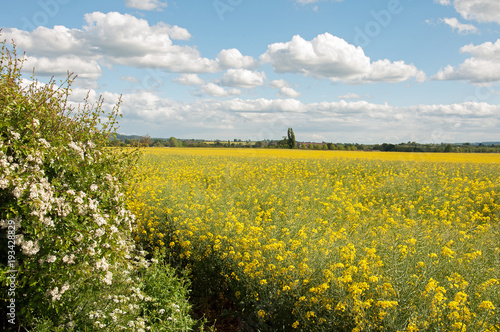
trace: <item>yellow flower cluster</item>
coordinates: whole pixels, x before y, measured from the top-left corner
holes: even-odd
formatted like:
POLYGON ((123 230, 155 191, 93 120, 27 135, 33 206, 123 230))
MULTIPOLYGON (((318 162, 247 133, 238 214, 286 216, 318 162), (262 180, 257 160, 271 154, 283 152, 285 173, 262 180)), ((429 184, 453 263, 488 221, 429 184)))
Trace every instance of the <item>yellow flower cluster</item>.
POLYGON ((183 261, 194 268, 210 265, 217 268, 217 276, 230 285, 235 297, 250 305, 260 320, 298 330, 409 331, 436 329, 454 331, 478 330, 499 331, 500 279, 500 155, 434 154, 244 149, 176 149, 158 148, 146 150, 135 186, 131 186, 129 207, 138 217, 136 240, 157 250, 166 249, 173 260, 183 261))

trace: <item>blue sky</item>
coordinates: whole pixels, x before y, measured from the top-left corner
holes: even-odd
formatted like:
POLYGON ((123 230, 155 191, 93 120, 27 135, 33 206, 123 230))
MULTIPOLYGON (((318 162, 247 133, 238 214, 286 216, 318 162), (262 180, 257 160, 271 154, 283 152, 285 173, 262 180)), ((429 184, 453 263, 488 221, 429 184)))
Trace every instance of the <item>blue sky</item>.
POLYGON ((79 75, 73 90, 72 102, 80 103, 89 91, 92 98, 102 95, 109 110, 122 95, 120 133, 160 137, 223 139, 280 139, 291 126, 299 141, 320 141, 371 143, 416 141, 430 143, 500 141, 500 2, 496 0, 274 0, 195 0, 189 1, 137 0, 82 1, 72 0, 36 0, 3 3, 0 18, 3 39, 14 39, 19 49, 26 51, 25 71, 27 79, 34 68, 42 83, 52 76, 62 79, 68 70, 79 75))

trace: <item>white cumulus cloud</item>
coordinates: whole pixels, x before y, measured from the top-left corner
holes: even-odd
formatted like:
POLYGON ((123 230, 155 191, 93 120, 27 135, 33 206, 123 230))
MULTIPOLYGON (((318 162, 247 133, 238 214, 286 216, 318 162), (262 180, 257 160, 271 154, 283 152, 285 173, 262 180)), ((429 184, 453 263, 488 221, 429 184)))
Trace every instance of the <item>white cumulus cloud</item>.
POLYGON ((460 50, 463 53, 470 53, 475 56, 481 58, 494 61, 500 61, 500 38, 495 43, 489 42, 484 43, 479 45, 475 45, 471 44, 463 46, 460 50))
POLYGON ((179 27, 180 26, 174 25, 175 26, 166 25, 166 31, 170 37, 171 39, 180 40, 188 40, 191 38, 191 34, 189 33, 187 29, 179 27))
MULTIPOLYGON (((202 56, 196 46, 174 44, 174 40, 188 40, 192 37, 187 29, 175 25, 171 25, 161 22, 151 25, 148 21, 129 14, 123 14, 116 12, 103 13, 99 12, 92 12, 84 15, 84 24, 81 29, 70 29, 63 26, 56 26, 52 28, 38 27, 32 31, 25 31, 13 28, 7 28, 2 31, 2 37, 8 39, 14 39, 19 48, 25 50, 31 58, 45 59, 39 63, 44 65, 41 71, 49 73, 44 69, 51 67, 47 64, 63 57, 66 65, 71 59, 75 63, 81 64, 72 66, 90 72, 77 72, 82 76, 91 76, 96 74, 96 64, 109 66, 115 64, 143 68, 151 68, 180 73, 214 73, 229 69, 253 69, 259 66, 258 61, 252 57, 242 55, 240 51, 234 48, 221 50, 215 59, 210 59, 202 56), (82 66, 86 62, 90 65, 82 66)), ((249 74, 246 72, 241 72, 244 80, 249 74)), ((233 80, 233 84, 237 84, 238 80, 233 80)), ((53 74, 60 73, 56 70, 53 74)))
POLYGON ((174 45, 171 38, 188 38, 189 33, 181 28, 172 27, 162 22, 152 26, 145 20, 137 18, 131 15, 113 12, 105 14, 100 12, 96 12, 85 15, 86 24, 83 28, 84 34, 94 52, 104 55, 116 63, 134 66, 160 68, 176 72, 215 72, 217 68, 215 61, 202 57, 197 49, 189 46, 174 45))
POLYGON ((183 85, 187 85, 191 86, 205 84, 205 81, 198 76, 197 74, 191 73, 184 73, 186 74, 182 74, 177 78, 173 79, 173 81, 183 85))
POLYGON ((395 83, 409 80, 413 78, 420 82, 424 81, 426 77, 425 73, 419 70, 412 64, 407 64, 402 61, 398 61, 392 62, 387 59, 382 60, 378 60, 372 63, 369 71, 365 74, 357 78, 352 79, 351 83, 356 83, 360 84, 365 83, 369 83, 384 82, 395 83))
POLYGON ((136 9, 152 11, 153 10, 159 11, 163 10, 164 7, 167 7, 167 3, 157 0, 125 0, 125 5, 130 8, 134 8, 136 9))
POLYGON ((326 33, 317 36, 309 42, 296 34, 291 41, 284 43, 276 43, 269 45, 267 50, 259 59, 264 63, 270 63, 277 73, 299 73, 320 78, 327 78, 333 81, 342 81, 349 84, 359 84, 379 82, 400 82, 415 78, 420 81, 425 80, 425 74, 412 64, 408 65, 402 61, 392 62, 386 59, 373 62, 365 54, 362 48, 347 43, 344 39, 326 33))
POLYGON ((275 43, 268 46, 268 49, 260 58, 262 62, 271 64, 275 71, 279 73, 294 72, 321 77, 328 77, 334 79, 348 78, 360 74, 369 70, 370 64, 370 60, 365 55, 361 47, 357 47, 349 44, 344 40, 328 33, 319 35, 311 41, 307 41, 298 35, 293 36, 291 41, 284 43, 275 43))
POLYGON ((87 61, 75 56, 69 55, 71 56, 61 56, 56 58, 40 57, 31 57, 29 56, 25 58, 26 60, 23 65, 23 69, 32 72, 34 68, 37 75, 50 75, 65 76, 68 72, 70 73, 77 74, 79 78, 96 80, 102 73, 101 68, 96 61, 87 61))
POLYGON ((280 97, 289 98, 298 98, 301 94, 301 93, 290 87, 281 87, 279 90, 279 95, 280 97))
POLYGON ((249 69, 254 68, 258 66, 257 60, 250 56, 243 56, 239 50, 232 48, 234 49, 225 49, 220 52, 217 57, 220 67, 226 69, 230 68, 237 69, 249 69))
POLYGON ((454 30, 457 30, 459 34, 477 33, 478 31, 477 27, 471 24, 466 24, 459 22, 457 18, 443 18, 442 21, 448 25, 454 30))
POLYGON ((204 94, 207 94, 211 96, 218 97, 224 97, 237 95, 241 94, 241 90, 235 89, 227 89, 227 90, 220 86, 214 83, 207 83, 207 84, 200 86, 199 90, 204 94))
POLYGON ((464 18, 468 20, 474 20, 482 23, 489 22, 493 22, 500 23, 500 1, 496 0, 454 0, 453 4, 455 8, 462 16, 464 18))
POLYGON ((288 82, 287 81, 283 79, 278 79, 280 80, 272 80, 270 84, 272 88, 277 88, 288 87, 290 86, 288 82))
POLYGON ((83 56, 91 54, 87 50, 88 44, 81 34, 81 30, 73 29, 69 29, 63 26, 58 25, 51 29, 41 26, 30 32, 16 29, 17 28, 7 28, 2 31, 2 37, 9 39, 14 40, 18 48, 39 56, 52 56, 64 54, 67 55, 78 55, 83 56))
POLYGON ((252 88, 263 85, 266 78, 265 72, 259 72, 251 71, 247 69, 228 69, 220 81, 221 84, 225 86, 238 87, 247 89, 252 88))
MULTIPOLYGON (((66 64, 72 56, 73 61, 87 62, 93 66, 83 67, 88 69, 95 67, 95 63, 115 64, 160 69, 173 72, 190 73, 216 72, 222 70, 219 65, 219 60, 203 58, 196 47, 176 45, 172 40, 187 40, 192 36, 186 29, 161 22, 151 26, 147 20, 138 18, 132 15, 115 12, 104 13, 100 12, 94 12, 83 15, 85 23, 81 29, 69 29, 63 26, 55 26, 54 28, 38 27, 31 32, 11 28, 2 30, 2 37, 15 40, 19 48, 25 50, 30 57, 41 58, 46 58, 44 64, 55 61, 61 57, 66 57, 66 64)), ((94 75, 96 70, 89 72, 77 72, 81 75, 94 75)))
POLYGON ((434 0, 434 2, 443 5, 451 5, 452 3, 456 11, 465 19, 470 20, 474 20, 481 23, 493 22, 500 23, 500 2, 497 0, 454 0, 453 2, 450 0, 434 0))
POLYGON ((467 59, 457 67, 454 67, 450 65, 439 71, 433 78, 439 80, 467 80, 473 83, 480 84, 500 81, 500 38, 494 43, 488 42, 478 45, 471 44, 464 46, 460 49, 460 53, 469 53, 473 55, 472 57, 467 59))
POLYGON ((360 99, 364 98, 360 95, 355 93, 348 93, 344 95, 340 95, 336 98, 343 99, 360 99))
POLYGON ((279 89, 279 91, 278 96, 284 98, 298 98, 301 94, 301 93, 292 88, 289 83, 285 80, 281 79, 277 80, 275 80, 271 81, 270 86, 273 88, 279 89))

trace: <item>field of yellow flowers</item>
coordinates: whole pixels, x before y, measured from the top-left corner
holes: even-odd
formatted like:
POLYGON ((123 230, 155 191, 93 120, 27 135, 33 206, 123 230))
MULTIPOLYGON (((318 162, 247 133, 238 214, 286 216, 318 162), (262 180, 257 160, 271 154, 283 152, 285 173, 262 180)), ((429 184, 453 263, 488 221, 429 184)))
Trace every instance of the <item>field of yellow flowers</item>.
POLYGON ((286 150, 150 148, 144 153, 136 183, 130 193, 129 207, 138 217, 135 239, 151 249, 165 250, 172 261, 192 269, 194 282, 233 302, 245 324, 256 330, 343 331, 500 331, 500 154, 428 154, 286 150))

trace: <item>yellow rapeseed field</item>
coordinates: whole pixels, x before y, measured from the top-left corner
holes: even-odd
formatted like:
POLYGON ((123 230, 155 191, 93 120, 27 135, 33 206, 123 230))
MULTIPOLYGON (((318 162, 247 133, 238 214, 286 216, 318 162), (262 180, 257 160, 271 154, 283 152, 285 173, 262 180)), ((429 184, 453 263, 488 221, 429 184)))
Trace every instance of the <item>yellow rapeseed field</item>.
POLYGON ((153 249, 166 251, 171 261, 192 268, 194 283, 217 287, 211 292, 234 302, 246 323, 261 330, 350 331, 500 331, 500 154, 439 154, 292 150, 151 148, 146 150, 130 195, 129 207, 138 217, 136 240, 153 249))

